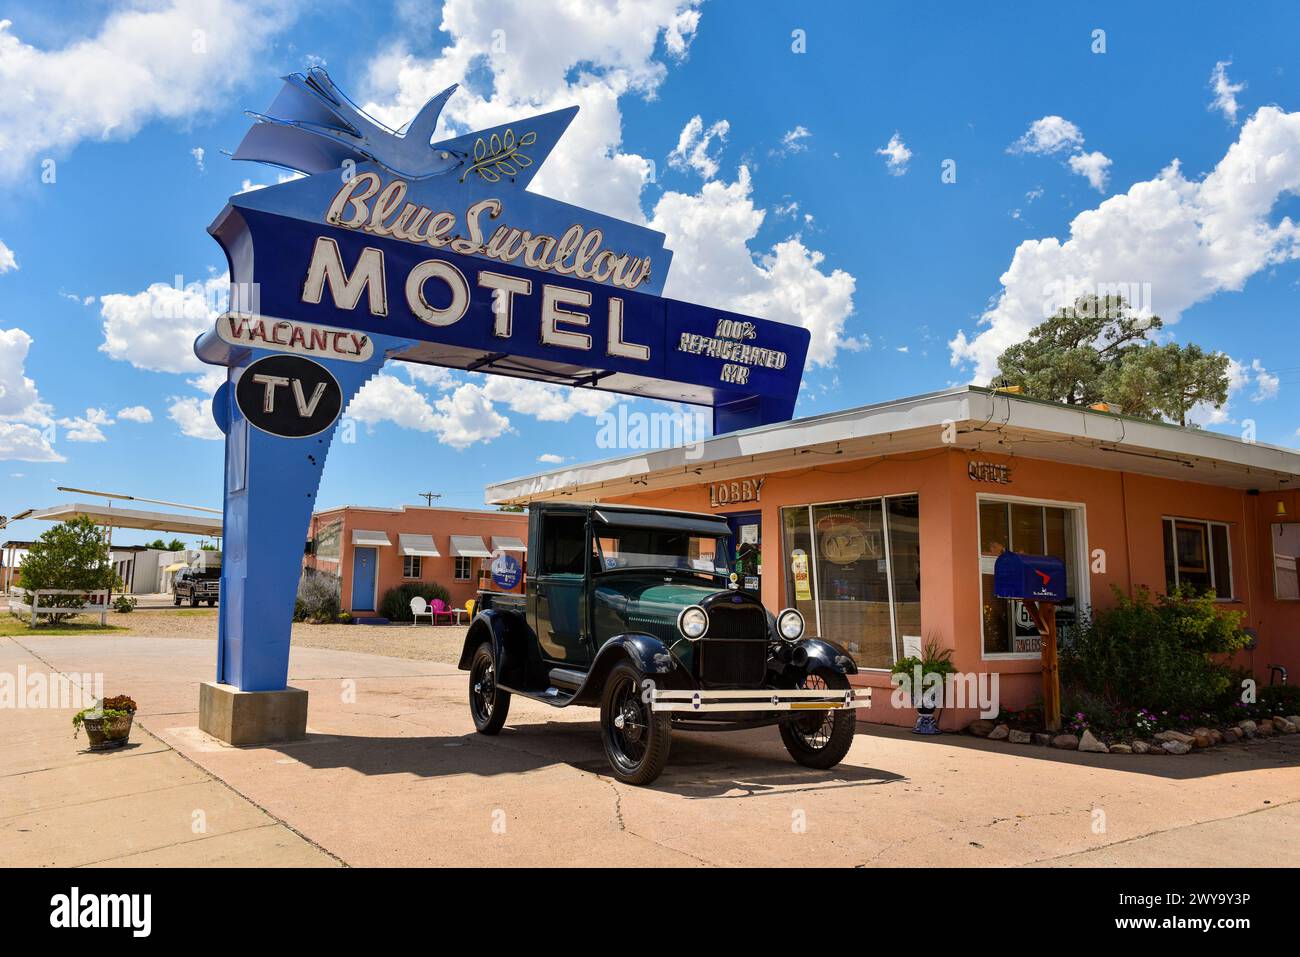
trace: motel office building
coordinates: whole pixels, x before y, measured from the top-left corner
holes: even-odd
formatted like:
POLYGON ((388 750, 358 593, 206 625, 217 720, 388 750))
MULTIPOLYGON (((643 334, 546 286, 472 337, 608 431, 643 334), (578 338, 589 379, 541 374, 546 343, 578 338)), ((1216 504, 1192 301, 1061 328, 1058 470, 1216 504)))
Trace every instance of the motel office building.
MULTIPOLYGON (((1245 625, 1258 631, 1257 646, 1236 659, 1266 685, 1274 664, 1300 676, 1300 597, 1295 563, 1300 552, 1300 453, 1206 432, 968 387, 718 436, 696 447, 661 450, 557 470, 488 487, 489 502, 524 504, 543 500, 604 501, 723 514, 758 554, 744 578, 772 611, 795 605, 805 616, 808 631, 847 648, 861 669, 855 682, 889 690, 890 664, 931 639, 954 650, 953 663, 962 672, 998 673, 1001 704, 1016 710, 1040 699, 1041 675, 1038 634, 1019 604, 993 597, 993 566, 1002 550, 1054 555, 1066 563, 1069 599, 1057 614, 1064 631, 1088 609, 1113 605, 1113 588, 1130 595, 1139 585, 1161 594, 1176 583, 1214 588, 1224 608, 1245 613, 1245 625)), ((866 720, 912 724, 914 711, 892 709, 887 693, 877 692, 866 720)), ((968 708, 940 715, 944 728, 962 727, 978 713, 968 708)))
POLYGON ((452 606, 463 608, 467 600, 476 598, 480 589, 491 588, 490 566, 494 556, 508 552, 526 567, 527 516, 521 513, 437 507, 405 506, 398 508, 345 506, 313 514, 311 521, 305 567, 341 578, 341 608, 357 616, 375 616, 383 596, 389 589, 407 583, 437 583, 448 590, 452 606))

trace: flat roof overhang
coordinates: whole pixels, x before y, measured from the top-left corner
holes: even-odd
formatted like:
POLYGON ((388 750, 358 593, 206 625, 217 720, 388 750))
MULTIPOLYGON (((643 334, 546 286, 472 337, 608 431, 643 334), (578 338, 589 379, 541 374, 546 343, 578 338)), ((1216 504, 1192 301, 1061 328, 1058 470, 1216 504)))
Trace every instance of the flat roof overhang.
POLYGON ((34 511, 27 518, 56 522, 64 521, 84 516, 99 524, 119 528, 128 528, 189 534, 202 536, 219 537, 223 534, 221 517, 178 514, 80 503, 68 503, 34 511))
POLYGON ((1037 459, 1243 489, 1290 489, 1300 485, 1300 452, 1216 433, 1044 401, 968 386, 716 436, 695 445, 640 452, 624 457, 574 466, 489 485, 484 494, 488 504, 516 504, 573 498, 590 499, 742 477, 760 471, 768 473, 807 468, 816 462, 903 454, 943 448, 1037 459))

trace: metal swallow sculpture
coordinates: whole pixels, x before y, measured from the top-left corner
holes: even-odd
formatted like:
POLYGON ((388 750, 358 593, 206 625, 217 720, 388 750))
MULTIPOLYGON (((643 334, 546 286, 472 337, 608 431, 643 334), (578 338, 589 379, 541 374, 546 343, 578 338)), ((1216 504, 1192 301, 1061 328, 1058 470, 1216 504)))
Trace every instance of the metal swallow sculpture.
POLYGON ((465 163, 466 150, 448 145, 436 146, 431 141, 443 108, 458 86, 454 84, 431 98, 402 130, 396 132, 369 116, 343 93, 322 68, 314 67, 305 74, 292 74, 283 78, 285 84, 266 114, 247 112, 255 122, 234 154, 234 159, 263 162, 310 174, 339 169, 349 159, 356 163, 371 161, 407 179, 421 179, 448 173, 465 163))

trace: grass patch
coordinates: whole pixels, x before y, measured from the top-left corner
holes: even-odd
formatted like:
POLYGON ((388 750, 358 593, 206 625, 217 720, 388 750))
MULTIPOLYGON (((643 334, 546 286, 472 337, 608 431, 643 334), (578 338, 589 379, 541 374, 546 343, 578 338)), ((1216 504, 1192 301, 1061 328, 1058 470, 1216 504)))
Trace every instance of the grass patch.
POLYGON ((11 612, 0 616, 0 636, 60 636, 99 633, 108 633, 127 630, 119 626, 99 624, 97 617, 79 616, 70 621, 57 624, 42 622, 33 628, 28 623, 29 619, 19 617, 11 612))

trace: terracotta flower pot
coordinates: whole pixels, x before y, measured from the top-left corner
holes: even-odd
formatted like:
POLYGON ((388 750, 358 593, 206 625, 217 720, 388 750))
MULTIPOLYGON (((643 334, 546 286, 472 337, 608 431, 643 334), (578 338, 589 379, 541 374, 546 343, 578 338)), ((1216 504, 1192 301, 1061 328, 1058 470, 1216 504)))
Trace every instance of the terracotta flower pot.
POLYGON ((107 750, 121 747, 127 743, 132 725, 133 715, 129 714, 122 717, 115 717, 95 719, 87 717, 82 721, 88 737, 90 750, 107 750))

